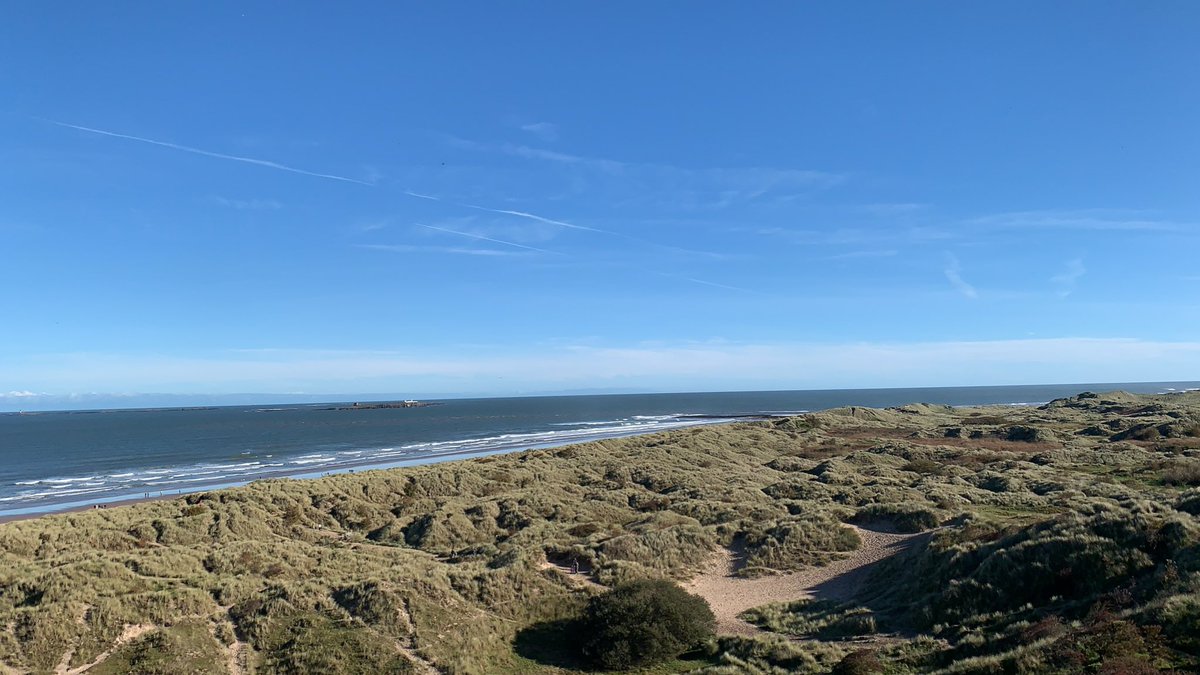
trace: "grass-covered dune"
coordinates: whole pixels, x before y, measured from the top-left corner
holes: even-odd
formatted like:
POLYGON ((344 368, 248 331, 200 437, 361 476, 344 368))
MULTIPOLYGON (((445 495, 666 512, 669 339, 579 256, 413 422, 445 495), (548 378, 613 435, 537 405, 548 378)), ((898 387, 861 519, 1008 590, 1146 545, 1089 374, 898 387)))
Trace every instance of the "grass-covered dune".
POLYGON ((849 601, 805 600, 764 606, 745 615, 765 632, 754 637, 725 637, 654 672, 1080 672, 1147 673, 1200 666, 1200 393, 1151 396, 1084 394, 1039 407, 839 409, 795 418, 707 427, 406 469, 366 472, 305 481, 276 480, 170 500, 0 524, 0 672, 191 673, 264 672, 526 673, 574 671, 549 626, 576 615, 601 588, 641 577, 691 578, 722 545, 746 551, 742 577, 783 574, 845 557, 859 539, 844 523, 887 523, 895 529, 927 532, 908 550, 879 565, 858 596, 849 601), (578 565, 596 583, 562 572, 578 565))

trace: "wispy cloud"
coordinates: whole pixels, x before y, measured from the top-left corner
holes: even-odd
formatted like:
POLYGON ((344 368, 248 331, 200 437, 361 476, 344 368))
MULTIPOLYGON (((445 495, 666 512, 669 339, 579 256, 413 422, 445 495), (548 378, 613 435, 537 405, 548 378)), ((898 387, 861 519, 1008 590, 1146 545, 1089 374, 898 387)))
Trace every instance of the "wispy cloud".
POLYGON ((967 219, 966 224, 985 228, 1010 229, 1077 230, 1103 232, 1175 232, 1198 229, 1196 225, 1146 217, 1144 212, 1125 210, 1103 209, 1084 209, 1080 210, 1043 210, 1008 212, 967 219))
MULTIPOLYGON (((728 259, 730 255, 689 249, 671 245, 661 244, 623 233, 580 225, 524 211, 488 207, 444 199, 436 196, 412 191, 404 191, 407 195, 416 198, 449 204, 455 206, 491 213, 525 219, 538 223, 580 231, 584 231, 612 237, 675 254, 718 260, 728 259)), ((422 227, 536 251, 561 255, 566 254, 517 243, 507 240, 489 237, 477 233, 425 225, 421 225, 422 227)), ((746 289, 690 277, 664 273, 656 273, 666 277, 675 278, 702 285, 743 292, 754 292, 746 289)))
POLYGON ((231 199, 219 196, 214 196, 213 201, 219 205, 240 210, 278 210, 283 208, 283 204, 277 200, 269 199, 231 199))
POLYGON ((452 147, 469 151, 498 153, 528 159, 547 161, 593 168, 609 172, 614 172, 627 168, 629 164, 615 160, 587 157, 563 152, 531 147, 524 145, 505 142, 497 143, 486 143, 462 138, 451 135, 446 137, 446 142, 452 147))
POLYGON ((903 227, 844 227, 814 228, 775 227, 734 228, 734 231, 748 231, 760 236, 776 238, 795 245, 806 245, 871 246, 881 246, 887 243, 917 243, 948 240, 956 237, 955 233, 948 230, 925 226, 903 227))
POLYGON ((757 294, 757 292, 749 289, 696 278, 687 276, 662 272, 657 275, 667 278, 675 279, 706 286, 745 293, 752 293, 757 294))
POLYGON ((570 229, 627 237, 622 234, 597 228, 579 225, 560 220, 552 219, 535 214, 516 210, 499 209, 469 204, 461 204, 461 206, 474 209, 504 215, 509 215, 527 219, 543 223, 555 225, 570 229))
POLYGON ((678 203, 697 208, 721 208, 740 201, 752 201, 770 194, 791 196, 829 188, 846 181, 846 174, 826 171, 767 167, 726 167, 688 168, 668 164, 627 162, 605 158, 591 157, 509 143, 485 143, 450 136, 447 141, 451 146, 468 150, 499 153, 527 159, 545 161, 595 170, 602 175, 621 177, 636 185, 653 186, 646 192, 651 196, 669 196, 678 203))
POLYGON ((961 273, 961 266, 957 257, 951 254, 947 254, 947 262, 943 272, 945 276, 956 290, 965 297, 969 299, 976 299, 978 296, 976 289, 962 278, 961 273))
POLYGON ((542 160, 564 164, 576 165, 596 169, 610 173, 617 173, 633 166, 624 162, 608 159, 585 157, 562 152, 530 147, 523 145, 507 143, 502 143, 494 146, 476 145, 475 149, 494 149, 502 153, 527 159, 542 160))
POLYGON ((884 216, 895 216, 911 214, 922 211, 927 209, 929 205, 921 203, 909 202, 898 202, 894 203, 878 203, 858 205, 855 209, 873 215, 884 216))
MULTIPOLYGON (((217 352, 195 357, 86 353, 50 354, 8 365, 0 372, 0 387, 49 391, 96 391, 97 387, 124 391, 489 391, 504 394, 516 389, 635 385, 659 390, 862 387, 861 386, 953 386, 986 383, 1021 384, 1030 381, 1085 382, 1177 381, 1181 374, 1200 372, 1200 342, 1155 341, 1128 338, 1063 337, 1053 339, 884 343, 727 343, 706 341, 670 344, 562 345, 520 351, 442 349, 393 351, 284 350, 217 352), (507 391, 495 391, 495 383, 503 381, 507 391)), ((7 399, 12 408, 24 408, 19 399, 7 399)))
POLYGON ((558 253, 549 250, 509 241, 502 240, 474 233, 462 231, 441 227, 422 224, 417 225, 427 229, 456 235, 469 238, 538 252, 558 255, 558 253))
POLYGON ((728 259, 731 255, 662 244, 620 232, 582 225, 543 216, 529 212, 509 209, 500 209, 445 199, 432 195, 405 190, 404 194, 416 198, 449 204, 453 206, 520 218, 573 230, 590 232, 613 237, 638 244, 676 253, 713 259, 728 259))
POLYGON ((386 218, 381 220, 377 220, 364 222, 354 227, 357 231, 364 233, 376 231, 388 228, 391 224, 386 218))
POLYGON ((898 255, 898 250, 858 250, 827 256, 826 260, 846 260, 891 257, 898 255))
POLYGON ((559 130, 558 125, 548 122, 543 121, 520 125, 521 130, 534 134, 542 141, 551 142, 556 141, 559 136, 559 130))
POLYGON ((404 194, 417 198, 445 203, 455 206, 503 215, 518 217, 571 229, 626 237, 626 235, 596 228, 575 224, 560 220, 550 218, 527 212, 505 209, 500 209, 449 200, 434 196, 405 190, 404 194))
POLYGON ((1064 270, 1049 279, 1057 288, 1057 294, 1061 297, 1067 297, 1075 290, 1078 280, 1087 272, 1082 260, 1077 258, 1068 261, 1064 270))
POLYGON ((310 171, 266 160, 220 153, 168 142, 77 125, 48 119, 42 120, 58 126, 105 136, 135 141, 208 157, 250 164, 303 175, 320 178, 369 186, 374 186, 373 183, 344 176, 310 171))
POLYGON ((397 253, 433 253, 489 257, 507 257, 528 255, 528 253, 519 251, 479 248, 447 247, 437 246, 397 245, 383 244, 360 244, 355 246, 360 248, 397 253))

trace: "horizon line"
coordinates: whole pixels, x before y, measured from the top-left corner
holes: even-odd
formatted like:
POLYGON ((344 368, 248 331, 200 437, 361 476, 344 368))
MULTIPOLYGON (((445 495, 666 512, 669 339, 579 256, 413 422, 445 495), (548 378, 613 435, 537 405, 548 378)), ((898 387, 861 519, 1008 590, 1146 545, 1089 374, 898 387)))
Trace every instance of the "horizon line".
MULTIPOLYGON (((41 413, 131 410, 160 410, 198 408, 229 408, 266 405, 315 405, 345 403, 358 401, 377 402, 404 400, 438 401, 601 396, 660 396, 702 394, 721 394, 864 391, 964 389, 1141 385, 1200 385, 1200 380, 1149 380, 1117 382, 1060 382, 955 385, 931 385, 896 387, 822 387, 803 389, 645 390, 623 388, 571 389, 512 393, 503 395, 466 392, 428 392, 424 395, 402 394, 391 392, 327 393, 170 393, 166 392, 39 394, 15 396, 0 393, 0 415, 20 414, 24 412, 41 413), (209 399, 211 403, 198 402, 193 404, 112 406, 95 408, 30 409, 9 408, 2 404, 22 401, 64 402, 73 398, 84 404, 89 400, 133 400, 154 397, 202 400, 209 399), (214 400, 223 398, 260 398, 258 403, 220 403, 214 400), (303 403, 280 401, 287 398, 304 398, 303 403)), ((1177 390, 1167 386, 1163 393, 1197 391, 1194 387, 1177 390)))

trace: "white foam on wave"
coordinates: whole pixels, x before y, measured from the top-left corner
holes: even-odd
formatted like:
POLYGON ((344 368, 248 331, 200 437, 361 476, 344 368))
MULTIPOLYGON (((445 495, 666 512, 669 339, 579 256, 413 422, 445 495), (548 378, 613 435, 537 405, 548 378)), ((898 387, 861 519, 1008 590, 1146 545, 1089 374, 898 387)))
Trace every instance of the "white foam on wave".
POLYGON ((302 457, 290 461, 290 463, 303 465, 328 462, 334 459, 333 457, 302 457))
POLYGON ((531 448, 549 447, 626 436, 655 431, 729 421, 718 418, 688 418, 677 415, 646 415, 604 421, 590 420, 549 425, 555 428, 524 432, 510 432, 482 437, 423 442, 377 448, 333 449, 338 446, 319 446, 295 457, 281 457, 266 463, 255 460, 235 462, 204 462, 191 465, 128 470, 102 475, 17 481, 13 484, 32 489, 0 498, 0 503, 13 505, 18 509, 43 509, 42 504, 93 503, 138 496, 147 491, 166 492, 175 487, 185 492, 225 485, 238 485, 269 476, 315 476, 367 467, 378 468, 447 459, 457 455, 493 454, 531 448))

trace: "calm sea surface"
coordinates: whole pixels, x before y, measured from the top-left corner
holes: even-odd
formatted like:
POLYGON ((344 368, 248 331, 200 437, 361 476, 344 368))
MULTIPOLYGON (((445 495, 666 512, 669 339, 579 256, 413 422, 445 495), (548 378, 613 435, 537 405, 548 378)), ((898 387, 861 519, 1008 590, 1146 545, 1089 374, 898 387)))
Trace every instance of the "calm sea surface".
POLYGON ((331 410, 335 404, 0 414, 0 516, 41 512, 152 494, 185 492, 239 484, 267 476, 313 476, 365 467, 403 466, 449 458, 563 444, 724 421, 747 415, 776 415, 851 405, 879 407, 921 402, 957 405, 984 404, 1035 404, 1084 391, 1122 390, 1149 393, 1195 388, 1200 382, 939 388, 540 397, 444 400, 426 408, 331 410))

